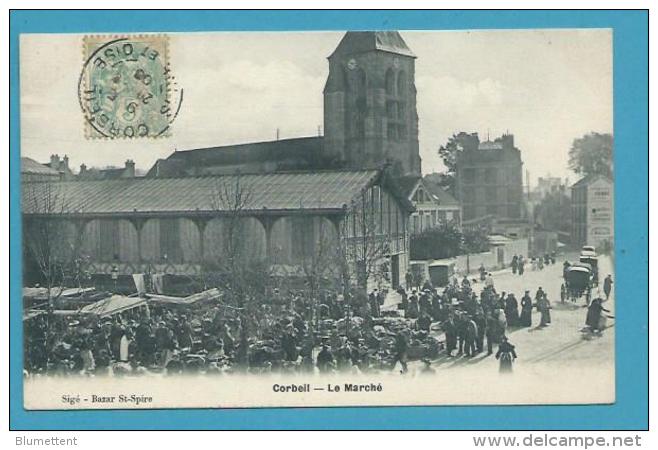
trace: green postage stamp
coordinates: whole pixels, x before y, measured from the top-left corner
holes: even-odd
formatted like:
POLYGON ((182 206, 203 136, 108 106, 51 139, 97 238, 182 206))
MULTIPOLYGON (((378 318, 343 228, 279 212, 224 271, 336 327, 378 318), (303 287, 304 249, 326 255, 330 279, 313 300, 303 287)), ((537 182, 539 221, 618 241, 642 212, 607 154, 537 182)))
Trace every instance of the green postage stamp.
POLYGON ((147 34, 143 35, 113 36, 84 36, 83 41, 83 65, 78 84, 78 97, 85 121, 85 136, 89 139, 105 138, 110 139, 155 138, 169 135, 171 123, 175 120, 182 100, 182 91, 176 87, 175 79, 171 74, 168 55, 168 36, 160 34, 147 34))

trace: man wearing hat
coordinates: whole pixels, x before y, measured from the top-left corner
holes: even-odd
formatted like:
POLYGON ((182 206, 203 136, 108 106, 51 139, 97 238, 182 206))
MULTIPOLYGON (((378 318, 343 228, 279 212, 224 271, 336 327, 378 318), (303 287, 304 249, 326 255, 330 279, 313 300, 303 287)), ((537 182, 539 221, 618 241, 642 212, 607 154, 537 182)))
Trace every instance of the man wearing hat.
POLYGON ((321 373, 328 373, 333 369, 334 365, 334 357, 329 346, 329 337, 325 335, 322 339, 322 347, 317 357, 316 361, 316 365, 321 373))
POLYGON ((466 356, 475 356, 476 352, 476 342, 478 333, 478 329, 476 324, 472 317, 473 316, 465 316, 465 352, 466 356))
POLYGON ((446 342, 446 351, 448 356, 452 356, 452 351, 454 351, 457 345, 457 330, 456 325, 453 314, 449 313, 447 320, 442 323, 442 327, 444 331, 446 342))

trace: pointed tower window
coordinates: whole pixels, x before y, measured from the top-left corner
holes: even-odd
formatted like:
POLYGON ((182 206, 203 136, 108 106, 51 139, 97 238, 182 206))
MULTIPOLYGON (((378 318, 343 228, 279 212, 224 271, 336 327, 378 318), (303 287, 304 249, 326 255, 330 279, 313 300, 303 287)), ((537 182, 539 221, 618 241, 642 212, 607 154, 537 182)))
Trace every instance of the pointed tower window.
POLYGON ((385 77, 385 84, 386 94, 389 96, 394 96, 395 94, 395 75, 392 69, 388 69, 386 72, 385 77))
POLYGON ((397 93, 398 97, 402 98, 406 98, 407 88, 407 81, 406 74, 403 70, 398 73, 397 82, 397 93))

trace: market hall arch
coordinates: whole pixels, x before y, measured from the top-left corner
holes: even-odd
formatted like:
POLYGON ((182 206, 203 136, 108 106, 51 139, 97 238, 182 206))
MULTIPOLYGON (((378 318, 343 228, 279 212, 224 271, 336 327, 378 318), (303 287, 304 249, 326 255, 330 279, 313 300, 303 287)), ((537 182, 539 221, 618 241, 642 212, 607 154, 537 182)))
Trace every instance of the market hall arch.
POLYGON ((297 266, 314 258, 329 260, 338 247, 338 235, 335 224, 327 216, 305 215, 299 215, 280 217, 272 225, 270 242, 271 255, 270 261, 276 265, 297 266))
POLYGON ((237 246, 236 253, 244 257, 249 262, 263 261, 266 256, 266 231, 264 225, 256 217, 241 217, 236 219, 232 219, 223 217, 216 217, 206 222, 203 231, 203 255, 204 262, 211 264, 222 264, 227 256, 228 247, 230 242, 229 236, 231 231, 231 220, 237 220, 237 225, 234 226, 234 237, 233 241, 237 246))

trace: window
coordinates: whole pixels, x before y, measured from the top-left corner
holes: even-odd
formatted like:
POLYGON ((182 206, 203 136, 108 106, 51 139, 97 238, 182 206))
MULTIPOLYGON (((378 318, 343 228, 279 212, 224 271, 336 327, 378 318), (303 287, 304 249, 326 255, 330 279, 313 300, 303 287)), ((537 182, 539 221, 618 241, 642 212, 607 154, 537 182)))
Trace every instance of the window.
POLYGON ((388 69, 385 76, 385 83, 386 95, 392 96, 396 93, 394 92, 395 86, 395 77, 394 73, 392 69, 388 69))
POLYGON ((397 95, 402 98, 406 97, 407 89, 407 80, 406 75, 404 71, 400 71, 398 74, 397 85, 397 95))

